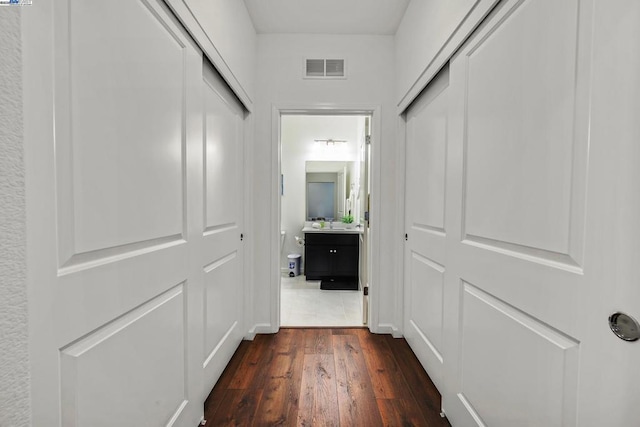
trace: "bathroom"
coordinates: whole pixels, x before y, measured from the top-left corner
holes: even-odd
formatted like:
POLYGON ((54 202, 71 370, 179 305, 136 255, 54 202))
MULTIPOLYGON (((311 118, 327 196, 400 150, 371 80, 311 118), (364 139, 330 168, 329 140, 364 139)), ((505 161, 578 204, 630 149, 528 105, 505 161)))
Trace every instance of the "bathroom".
POLYGON ((280 259, 281 273, 281 326, 362 326, 366 321, 366 307, 362 281, 367 275, 360 272, 361 280, 356 279, 352 290, 331 290, 321 289, 321 280, 305 280, 305 232, 352 234, 356 244, 356 271, 363 268, 366 262, 365 211, 368 186, 361 183, 367 183, 367 146, 364 139, 368 131, 369 117, 364 115, 283 115, 281 123, 281 227, 282 233, 280 259), (300 276, 289 277, 289 257, 292 253, 301 255, 296 260, 299 265, 300 276), (313 202, 313 192, 330 190, 323 195, 327 203, 313 202), (346 215, 354 218, 352 223, 341 222, 346 215))

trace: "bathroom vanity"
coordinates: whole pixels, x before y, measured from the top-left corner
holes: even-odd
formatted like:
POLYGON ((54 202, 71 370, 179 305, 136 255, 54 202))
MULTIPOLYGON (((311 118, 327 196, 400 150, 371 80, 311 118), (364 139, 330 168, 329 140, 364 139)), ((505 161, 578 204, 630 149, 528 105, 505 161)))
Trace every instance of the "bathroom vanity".
POLYGON ((307 280, 321 280, 321 289, 334 290, 358 290, 359 237, 360 231, 356 229, 345 229, 339 230, 306 228, 302 230, 305 234, 305 274, 307 280))

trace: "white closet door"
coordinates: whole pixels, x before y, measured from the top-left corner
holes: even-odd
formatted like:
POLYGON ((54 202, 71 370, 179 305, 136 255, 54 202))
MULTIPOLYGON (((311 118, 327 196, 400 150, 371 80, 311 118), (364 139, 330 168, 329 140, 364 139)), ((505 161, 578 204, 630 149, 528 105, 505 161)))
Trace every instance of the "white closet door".
POLYGON ((243 219, 243 132, 244 110, 220 77, 207 62, 204 68, 205 147, 204 154, 204 226, 201 231, 203 246, 200 255, 200 263, 204 273, 204 293, 202 302, 204 311, 204 350, 201 362, 205 372, 205 384, 212 384, 217 380, 243 337, 242 311, 243 305, 243 219))
POLYGON ((437 387, 442 391, 443 352, 442 345, 444 278, 446 266, 445 186, 446 176, 447 122, 447 88, 449 84, 448 66, 433 80, 417 102, 413 104, 406 115, 406 176, 405 235, 404 335, 437 387))
POLYGON ((636 112, 640 111, 637 77, 640 73, 638 17, 640 9, 633 1, 607 2, 589 1, 505 0, 451 61, 449 134, 446 215, 447 228, 444 319, 444 410, 454 426, 635 426, 640 415, 639 372, 635 365, 640 358, 640 346, 619 340, 608 328, 608 315, 619 309, 640 316, 637 266, 640 202, 638 195, 638 130, 636 112))
POLYGON ((203 415, 204 387, 202 372, 203 338, 203 269, 193 261, 202 251, 203 137, 202 55, 160 0, 118 2, 87 0, 36 2, 25 16, 25 56, 34 76, 26 96, 29 217, 29 263, 33 426, 195 426, 203 415))

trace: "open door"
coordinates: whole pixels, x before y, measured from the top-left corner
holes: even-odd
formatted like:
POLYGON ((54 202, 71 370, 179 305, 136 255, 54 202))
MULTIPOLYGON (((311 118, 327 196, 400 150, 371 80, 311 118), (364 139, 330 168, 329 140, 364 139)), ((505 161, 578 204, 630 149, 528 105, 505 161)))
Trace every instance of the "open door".
POLYGON ((360 143, 360 184, 357 190, 356 203, 358 206, 358 220, 363 230, 360 236, 360 248, 359 277, 360 283, 359 288, 362 293, 362 306, 363 324, 367 326, 369 317, 369 266, 370 252, 369 231, 370 193, 371 189, 370 180, 370 160, 371 156, 370 152, 371 136, 371 117, 367 116, 364 122, 364 129, 360 143))

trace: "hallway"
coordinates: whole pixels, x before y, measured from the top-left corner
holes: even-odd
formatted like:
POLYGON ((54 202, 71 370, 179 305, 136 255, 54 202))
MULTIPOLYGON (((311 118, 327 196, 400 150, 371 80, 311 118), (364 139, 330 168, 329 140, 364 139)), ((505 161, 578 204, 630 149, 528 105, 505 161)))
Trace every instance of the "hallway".
MULTIPOLYGON (((442 411, 453 426, 623 427, 636 425, 640 415, 639 370, 631 368, 640 358, 640 293, 638 265, 640 225, 640 125, 640 0, 549 0, 146 0, 135 2, 15 0, 0 6, 0 146, 0 426, 25 427, 197 426, 205 417, 212 424, 433 425, 442 411), (356 199, 365 233, 358 243, 360 295, 332 292, 322 301, 307 282, 295 289, 282 286, 283 255, 303 251, 293 240, 308 216, 308 184, 334 183, 333 208, 356 199), (286 170, 283 117, 309 115, 367 115, 369 123, 353 136, 301 126, 294 141, 324 154, 304 161, 338 161, 323 150, 356 144, 365 175, 351 195, 350 173, 308 182, 305 175, 340 171, 286 170), (299 193, 295 227, 283 228, 283 199, 299 193)), ((325 264, 307 277, 354 277, 356 242, 346 240, 302 259, 301 265, 325 264)))
POLYGON ((335 426, 449 426, 448 422, 440 417, 440 395, 404 339, 395 339, 388 335, 376 335, 363 328, 319 328, 305 329, 283 328, 276 334, 258 335, 253 342, 243 341, 205 403, 205 426, 241 425, 271 426, 275 425, 308 426, 330 425, 335 426))

